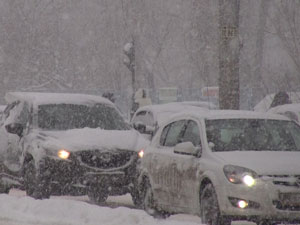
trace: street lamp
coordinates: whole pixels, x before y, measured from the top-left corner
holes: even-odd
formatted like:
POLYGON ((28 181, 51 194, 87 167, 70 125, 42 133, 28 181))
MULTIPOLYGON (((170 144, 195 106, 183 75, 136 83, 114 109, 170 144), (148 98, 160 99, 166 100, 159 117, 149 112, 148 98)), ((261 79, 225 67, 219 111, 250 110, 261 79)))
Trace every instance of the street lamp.
POLYGON ((124 58, 123 62, 127 67, 130 70, 132 78, 131 82, 132 88, 132 98, 131 115, 132 116, 136 109, 135 101, 134 96, 136 91, 135 72, 135 50, 134 41, 133 41, 125 44, 123 49, 124 53, 124 54, 128 57, 124 58))

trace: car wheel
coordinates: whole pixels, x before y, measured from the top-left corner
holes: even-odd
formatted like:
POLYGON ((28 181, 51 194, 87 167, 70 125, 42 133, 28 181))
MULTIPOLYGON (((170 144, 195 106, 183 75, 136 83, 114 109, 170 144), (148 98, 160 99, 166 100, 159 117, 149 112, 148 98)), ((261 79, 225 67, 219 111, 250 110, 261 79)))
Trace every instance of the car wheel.
POLYGON ((87 193, 89 198, 91 202, 98 204, 104 203, 107 200, 108 196, 108 192, 107 190, 103 188, 95 187, 91 186, 91 188, 90 186, 87 193))
POLYGON ((230 225, 231 223, 230 219, 221 216, 219 207, 216 193, 214 188, 212 184, 210 183, 205 186, 203 190, 200 194, 200 212, 201 220, 203 224, 212 225, 230 225))
POLYGON ((24 169, 24 187, 27 195, 36 199, 41 199, 48 198, 50 197, 50 193, 49 188, 45 179, 43 179, 36 169, 34 160, 31 160, 25 164, 24 169))
POLYGON ((130 192, 133 203, 137 208, 142 208, 143 204, 143 200, 144 200, 141 196, 141 195, 137 187, 133 187, 131 191, 130 192))
POLYGON ((143 207, 146 212, 150 215, 156 218, 166 218, 171 215, 167 212, 157 208, 157 207, 155 204, 152 188, 149 180, 145 178, 144 182, 142 194, 144 198, 143 203, 143 207))

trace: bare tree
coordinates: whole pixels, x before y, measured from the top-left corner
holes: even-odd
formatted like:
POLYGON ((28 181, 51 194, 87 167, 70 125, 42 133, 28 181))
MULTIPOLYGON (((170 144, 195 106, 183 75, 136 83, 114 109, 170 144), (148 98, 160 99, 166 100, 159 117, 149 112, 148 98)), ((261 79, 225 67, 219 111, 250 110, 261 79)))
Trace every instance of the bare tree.
MULTIPOLYGON (((297 0, 290 0, 292 1, 284 0, 277 0, 276 3, 275 12, 270 16, 274 29, 274 33, 281 41, 287 53, 294 64, 297 72, 296 76, 289 77, 288 79, 284 79, 285 83, 289 86, 293 86, 293 83, 299 83, 300 79, 300 36, 300 2, 297 0), (295 80, 298 82, 289 82, 295 80)), ((286 78, 287 74, 282 77, 286 78)))

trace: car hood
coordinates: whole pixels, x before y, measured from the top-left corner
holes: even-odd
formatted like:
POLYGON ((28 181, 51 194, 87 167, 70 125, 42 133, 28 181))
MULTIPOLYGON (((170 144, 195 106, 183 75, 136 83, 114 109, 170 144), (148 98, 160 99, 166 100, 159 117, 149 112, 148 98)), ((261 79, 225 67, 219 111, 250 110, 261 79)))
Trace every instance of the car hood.
POLYGON ((99 128, 94 129, 90 128, 85 128, 81 129, 75 129, 64 131, 42 131, 38 132, 38 139, 40 144, 46 149, 59 149, 63 148, 69 151, 73 152, 82 150, 103 149, 122 149, 129 150, 138 151, 146 147, 148 141, 141 136, 137 131, 133 130, 103 130, 99 128))
POLYGON ((300 165, 299 161, 300 157, 300 152, 278 152, 264 151, 260 152, 256 151, 251 151, 243 152, 235 151, 233 152, 217 152, 213 153, 221 160, 222 160, 224 165, 230 164, 248 168, 253 170, 260 175, 300 175, 300 165))

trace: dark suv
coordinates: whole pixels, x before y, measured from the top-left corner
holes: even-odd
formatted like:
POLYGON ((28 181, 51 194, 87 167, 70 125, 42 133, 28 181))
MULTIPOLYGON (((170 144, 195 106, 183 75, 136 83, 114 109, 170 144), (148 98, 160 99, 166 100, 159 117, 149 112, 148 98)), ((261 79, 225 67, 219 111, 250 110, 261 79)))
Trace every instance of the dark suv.
POLYGON ((11 187, 20 187, 26 190, 27 195, 40 199, 48 198, 52 195, 88 195, 93 202, 103 202, 110 195, 132 194, 134 202, 137 201, 135 185, 136 167, 139 160, 138 152, 143 149, 148 142, 143 138, 125 122, 117 108, 110 101, 98 96, 79 94, 10 92, 6 94, 7 106, 4 112, 0 129, 0 192, 7 193, 11 187))

